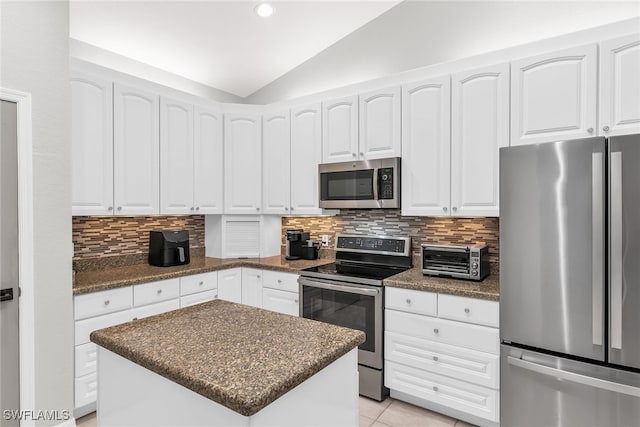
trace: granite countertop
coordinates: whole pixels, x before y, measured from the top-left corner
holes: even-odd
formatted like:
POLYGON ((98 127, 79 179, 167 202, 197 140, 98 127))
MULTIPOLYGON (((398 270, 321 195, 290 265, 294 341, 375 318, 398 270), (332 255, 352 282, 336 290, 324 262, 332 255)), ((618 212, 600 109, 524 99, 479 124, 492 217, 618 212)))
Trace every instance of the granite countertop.
POLYGON ((424 276, 420 267, 415 267, 411 269, 384 280, 384 286, 386 286, 441 293, 495 301, 499 301, 499 275, 490 275, 480 282, 447 278, 432 276, 424 276))
POLYGON ((91 341, 195 392, 246 416, 253 415, 351 350, 364 342, 366 336, 363 332, 220 300, 209 302, 92 332, 91 341))
POLYGON ((159 267, 142 264, 91 271, 77 272, 75 278, 75 282, 73 286, 73 294, 77 295, 105 290, 137 284, 207 272, 238 267, 250 267, 262 269, 289 272, 297 272, 302 269, 334 262, 332 258, 324 258, 313 260, 300 260, 292 261, 286 260, 284 256, 273 256, 273 257, 250 259, 225 259, 206 257, 191 258, 190 264, 172 267, 159 267))

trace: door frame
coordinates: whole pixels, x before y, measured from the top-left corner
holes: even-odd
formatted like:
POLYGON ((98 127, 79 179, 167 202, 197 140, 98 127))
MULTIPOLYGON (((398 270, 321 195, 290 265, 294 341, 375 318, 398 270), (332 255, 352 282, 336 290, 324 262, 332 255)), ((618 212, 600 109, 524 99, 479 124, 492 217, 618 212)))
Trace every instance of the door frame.
MULTIPOLYGON (((18 205, 18 241, 19 263, 19 341, 20 409, 35 409, 35 326, 34 281, 33 213, 32 146, 32 97, 30 93, 0 87, 0 99, 17 103, 17 111, 18 205)), ((20 426, 35 426, 34 421, 22 420, 20 426)))

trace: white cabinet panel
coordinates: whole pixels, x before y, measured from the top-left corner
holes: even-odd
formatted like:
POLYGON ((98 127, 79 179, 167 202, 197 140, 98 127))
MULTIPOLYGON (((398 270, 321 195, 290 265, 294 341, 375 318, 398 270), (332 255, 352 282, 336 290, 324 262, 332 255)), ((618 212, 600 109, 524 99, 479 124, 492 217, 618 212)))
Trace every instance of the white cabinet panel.
POLYGON ((486 419, 497 422, 499 418, 499 391, 457 380, 433 373, 391 362, 385 362, 385 386, 395 390, 410 394, 419 398, 436 403, 486 419))
POLYGON ((155 94, 119 84, 114 84, 114 203, 116 207, 115 213, 119 215, 148 215, 159 214, 159 97, 155 94))
POLYGON ((72 152, 72 215, 111 215, 113 211, 113 106, 112 85, 111 81, 77 73, 73 73, 71 79, 71 130, 72 152))
POLYGON ((450 76, 445 76, 402 86, 402 215, 449 215, 450 199, 450 114, 450 76))
POLYGON ((250 305, 256 307, 262 307, 262 271, 260 270, 248 268, 242 268, 242 298, 241 300, 242 304, 250 305))
POLYGON ((323 162, 328 163, 355 160, 358 156, 358 95, 354 95, 323 102, 323 117, 322 121, 323 125, 322 142, 323 162))
POLYGON ((180 295, 182 296, 212 290, 217 288, 217 271, 185 276, 180 278, 180 295))
POLYGON ((291 162, 290 153, 291 139, 289 110, 263 114, 263 174, 262 178, 263 192, 263 213, 270 214, 288 214, 291 203, 290 196, 290 166, 291 162))
POLYGON ((438 311, 439 317, 465 322, 495 327, 499 327, 499 306, 498 302, 451 295, 441 294, 438 299, 438 311))
POLYGON ((262 177, 261 158, 261 116, 256 114, 225 114, 224 125, 224 156, 225 160, 224 201, 225 213, 234 214, 251 214, 260 213, 261 207, 261 184, 262 177))
POLYGON ((222 114, 219 107, 213 105, 203 106, 195 105, 194 110, 194 159, 193 163, 194 191, 194 204, 196 213, 203 214, 223 214, 223 125, 222 114))
POLYGON ((284 291, 298 293, 299 287, 297 280, 298 280, 299 275, 290 273, 279 272, 275 271, 265 270, 263 272, 263 287, 268 288, 284 291))
POLYGON ((596 124, 597 68, 597 44, 583 46, 514 61, 511 66, 512 81, 511 102, 512 109, 511 126, 511 145, 521 145, 594 136, 596 124))
POLYGON ((409 366, 477 384, 495 389, 499 389, 499 355, 476 351, 464 348, 426 340, 399 333, 385 332, 385 360, 396 362, 409 366))
POLYGON ((179 278, 165 280, 147 283, 133 286, 133 291, 134 305, 139 306, 156 303, 172 299, 178 298, 180 294, 180 287, 179 278))
POLYGON ((601 42, 600 59, 599 135, 610 136, 640 133, 640 35, 636 34, 601 42))
POLYGON ((509 64, 499 64, 452 75, 451 195, 451 213, 455 216, 499 216, 499 147, 509 146, 509 64))
POLYGON ((309 215, 322 213, 319 204, 318 164, 322 163, 322 116, 320 103, 307 106, 291 109, 291 170, 291 214, 300 214, 309 215))
POLYGON ((274 289, 264 288, 262 296, 262 308, 273 311, 295 316, 299 316, 299 302, 298 293, 275 290, 274 289))
POLYGON ((193 127, 193 106, 182 102, 162 97, 160 104, 160 185, 160 213, 169 215, 194 213, 194 181, 193 164, 194 160, 193 127))
POLYGON ((359 99, 359 150, 358 157, 363 160, 401 156, 401 118, 400 114, 401 102, 401 87, 393 87, 360 94, 359 99))
POLYGON ((385 288, 385 308, 425 315, 434 316, 438 315, 438 294, 436 293, 407 289, 388 287, 385 288))
POLYGON ((235 268, 233 269, 218 271, 218 294, 220 299, 238 303, 242 303, 242 268, 235 268))
POLYGON ((77 320, 106 314, 131 308, 133 304, 133 296, 131 287, 122 287, 98 292, 94 292, 81 295, 74 297, 74 319, 77 320))

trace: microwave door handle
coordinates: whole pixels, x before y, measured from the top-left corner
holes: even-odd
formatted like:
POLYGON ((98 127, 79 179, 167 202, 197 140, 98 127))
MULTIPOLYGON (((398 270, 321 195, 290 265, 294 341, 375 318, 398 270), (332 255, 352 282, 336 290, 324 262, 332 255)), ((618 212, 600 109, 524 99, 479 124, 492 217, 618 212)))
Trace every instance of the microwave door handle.
POLYGON ((379 184, 380 178, 379 169, 374 167, 373 171, 374 175, 373 184, 373 200, 379 200, 379 192, 380 182, 379 184))

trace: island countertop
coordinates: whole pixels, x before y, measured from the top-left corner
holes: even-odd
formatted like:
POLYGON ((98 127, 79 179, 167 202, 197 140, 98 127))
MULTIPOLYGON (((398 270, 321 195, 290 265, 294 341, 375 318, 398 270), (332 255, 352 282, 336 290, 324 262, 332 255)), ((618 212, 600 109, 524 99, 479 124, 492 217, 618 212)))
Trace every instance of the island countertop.
POLYGON ((253 415, 365 341, 363 332, 220 300, 209 302, 92 332, 91 341, 135 363, 245 416, 253 415))

